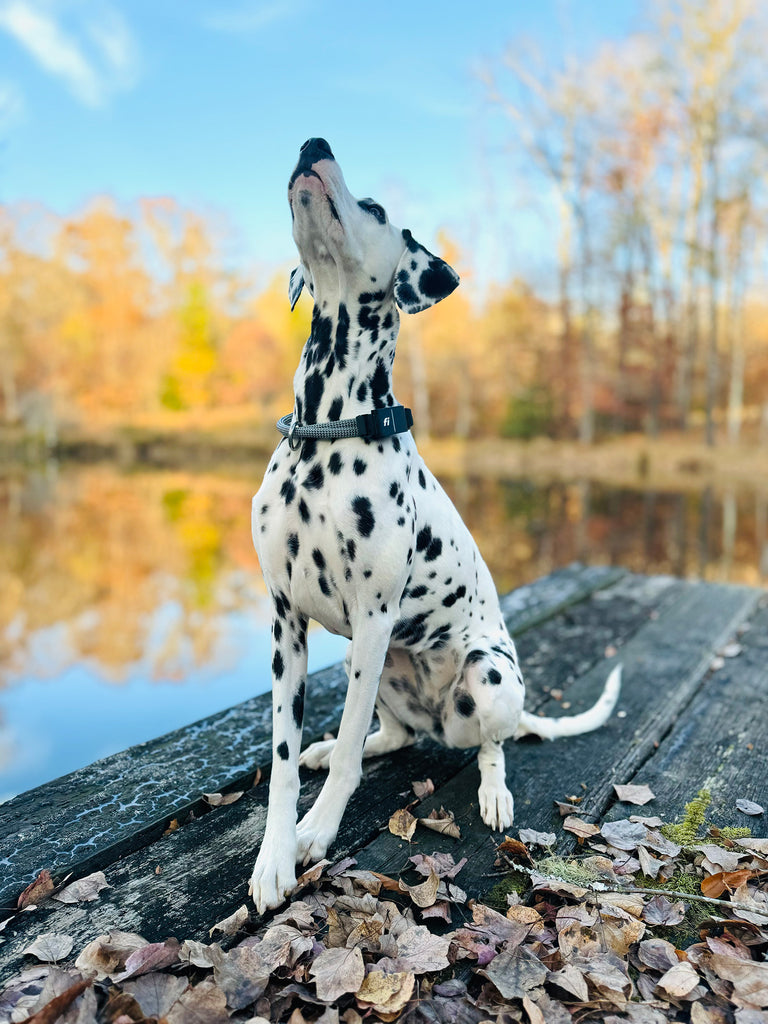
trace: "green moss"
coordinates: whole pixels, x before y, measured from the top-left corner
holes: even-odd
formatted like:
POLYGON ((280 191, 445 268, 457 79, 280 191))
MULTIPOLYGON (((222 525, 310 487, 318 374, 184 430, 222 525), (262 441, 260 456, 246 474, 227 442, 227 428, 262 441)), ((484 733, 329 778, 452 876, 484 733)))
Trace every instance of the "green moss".
POLYGON ((665 837, 681 846, 689 846, 701 840, 701 833, 704 828, 707 810, 711 802, 711 793, 703 788, 692 801, 685 805, 684 814, 681 821, 661 826, 660 830, 665 837))
POLYGON ((751 828, 745 826, 741 827, 726 826, 719 829, 719 839, 732 840, 750 837, 752 836, 752 832, 751 828))
POLYGON ((529 887, 530 881, 529 877, 521 872, 512 872, 489 891, 487 895, 482 901, 491 908, 504 913, 508 907, 506 896, 514 892, 519 896, 523 895, 529 887))

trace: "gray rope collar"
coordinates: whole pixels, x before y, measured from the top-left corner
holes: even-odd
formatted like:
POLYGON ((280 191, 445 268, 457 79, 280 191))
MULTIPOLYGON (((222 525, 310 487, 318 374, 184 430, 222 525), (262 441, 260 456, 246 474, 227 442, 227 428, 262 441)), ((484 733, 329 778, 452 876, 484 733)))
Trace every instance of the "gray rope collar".
POLYGON ((288 414, 277 421, 277 429, 288 439, 290 448, 295 451, 303 440, 329 440, 358 437, 369 440, 376 440, 409 430, 413 423, 411 409, 400 406, 393 406, 373 410, 369 413, 346 419, 317 424, 303 424, 293 421, 293 414, 288 414))

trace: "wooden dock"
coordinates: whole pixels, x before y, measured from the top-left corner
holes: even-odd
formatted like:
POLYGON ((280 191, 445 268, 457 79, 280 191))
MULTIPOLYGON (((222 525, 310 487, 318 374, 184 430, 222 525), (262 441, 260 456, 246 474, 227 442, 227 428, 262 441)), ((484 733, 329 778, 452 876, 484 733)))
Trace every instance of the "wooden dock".
MULTIPOLYGON (((572 714, 593 702, 613 664, 623 662, 624 682, 617 715, 599 732, 550 744, 532 740, 508 745, 508 773, 516 804, 516 826, 557 833, 561 851, 572 849, 575 837, 564 831, 554 802, 578 793, 587 821, 627 815, 616 806, 614 783, 648 783, 656 796, 649 812, 671 822, 680 818, 685 804, 706 787, 712 796, 708 816, 722 826, 750 824, 755 835, 766 835, 765 816, 748 819, 735 807, 738 797, 765 803, 768 765, 768 596, 756 588, 635 575, 611 568, 571 566, 504 597, 503 611, 517 643, 528 689, 527 707, 547 713, 572 714)), ((247 882, 265 825, 270 757, 270 698, 267 694, 153 741, 122 752, 0 805, 0 906, 5 917, 14 913, 19 894, 45 868, 57 879, 103 870, 109 885, 95 901, 68 906, 43 904, 33 913, 16 915, 0 936, 0 981, 30 964, 22 951, 41 932, 67 932, 79 950, 96 935, 115 929, 138 933, 152 942, 171 937, 206 940, 209 928, 247 902, 247 882), (233 804, 210 810, 201 794, 245 789, 245 795, 233 804)), ((461 829, 461 841, 438 835, 416 836, 423 853, 444 850, 469 859, 460 883, 471 897, 486 894, 496 854, 491 834, 481 823, 476 807, 478 775, 473 751, 447 751, 424 739, 414 747, 366 763, 363 781, 348 808, 331 858, 353 853, 361 867, 396 876, 408 854, 405 843, 387 831, 388 817, 412 799, 411 782, 431 778, 436 790, 420 807, 420 815, 442 806, 452 810, 461 829)), ((308 688, 305 743, 336 727, 346 687, 340 666, 315 674, 308 688)), ((305 810, 318 792, 325 773, 303 772, 300 810, 305 810)))

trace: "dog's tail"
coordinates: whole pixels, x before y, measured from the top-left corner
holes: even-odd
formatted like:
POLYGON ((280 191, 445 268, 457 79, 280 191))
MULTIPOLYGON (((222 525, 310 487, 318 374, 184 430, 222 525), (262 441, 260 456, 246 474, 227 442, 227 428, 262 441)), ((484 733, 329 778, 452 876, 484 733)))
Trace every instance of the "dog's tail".
POLYGON ((620 691, 622 666, 618 663, 610 673, 600 696, 594 705, 586 711, 572 716, 556 717, 541 717, 526 711, 522 712, 515 739, 531 734, 550 740, 587 733, 600 727, 608 720, 616 704, 620 691))

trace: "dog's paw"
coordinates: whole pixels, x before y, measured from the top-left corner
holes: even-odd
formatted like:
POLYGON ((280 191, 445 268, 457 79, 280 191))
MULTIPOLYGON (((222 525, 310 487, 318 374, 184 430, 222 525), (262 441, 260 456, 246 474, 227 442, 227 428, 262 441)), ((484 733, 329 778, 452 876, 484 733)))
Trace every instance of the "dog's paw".
POLYGON ((334 826, 329 817, 314 813, 314 806, 299 822, 297 828, 298 847, 297 860, 305 866, 324 857, 328 849, 335 838, 338 828, 334 826))
POLYGON ((328 769, 330 761, 330 757, 336 742, 335 738, 311 743, 301 754, 299 760, 299 765, 315 770, 324 769, 328 769))
POLYGON ((481 817, 485 824, 494 830, 503 831, 512 825, 514 818, 514 803, 513 796, 506 787, 501 787, 491 784, 481 785, 478 792, 481 817))
POLYGON ((280 905, 289 893, 296 888, 295 859, 293 855, 286 857, 263 856, 259 853, 250 881, 249 892, 260 915, 280 905))

